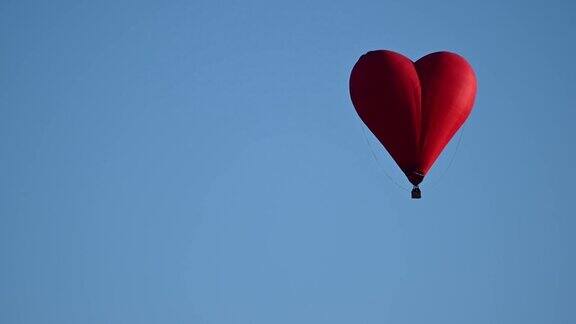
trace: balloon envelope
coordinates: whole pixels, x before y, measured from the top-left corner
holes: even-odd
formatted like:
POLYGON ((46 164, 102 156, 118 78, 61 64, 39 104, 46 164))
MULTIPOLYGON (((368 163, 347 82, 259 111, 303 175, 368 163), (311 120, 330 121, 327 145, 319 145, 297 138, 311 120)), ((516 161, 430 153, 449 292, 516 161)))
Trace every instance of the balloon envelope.
POLYGON ((424 178, 446 145, 468 117, 473 107, 477 86, 475 75, 472 68, 462 56, 448 52, 437 52, 429 54, 414 62, 402 55, 388 50, 370 51, 362 56, 355 65, 350 75, 350 94, 354 107, 362 120, 386 149, 413 185, 417 186, 424 178))

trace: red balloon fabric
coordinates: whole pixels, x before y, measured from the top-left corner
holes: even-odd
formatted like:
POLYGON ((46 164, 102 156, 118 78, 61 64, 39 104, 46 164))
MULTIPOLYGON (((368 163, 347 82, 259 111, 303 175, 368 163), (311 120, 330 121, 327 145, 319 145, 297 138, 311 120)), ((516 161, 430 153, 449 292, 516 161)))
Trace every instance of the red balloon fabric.
POLYGON ((415 62, 400 54, 386 50, 370 51, 362 56, 355 65, 350 75, 350 93, 353 104, 361 119, 386 149, 414 186, 421 182, 449 141, 466 120, 472 110, 477 88, 476 78, 472 68, 462 56, 448 52, 437 52, 426 55, 415 62))

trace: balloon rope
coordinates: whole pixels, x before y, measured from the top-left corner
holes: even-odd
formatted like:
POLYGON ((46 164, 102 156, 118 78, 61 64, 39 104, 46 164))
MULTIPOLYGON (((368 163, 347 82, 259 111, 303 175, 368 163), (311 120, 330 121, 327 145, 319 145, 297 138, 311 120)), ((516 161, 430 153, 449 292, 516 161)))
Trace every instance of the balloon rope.
POLYGON ((389 180, 389 181, 393 183, 399 188, 405 191, 411 191, 408 189, 401 185, 396 181, 393 178, 384 168, 381 164, 379 159, 378 159, 373 147, 370 141, 366 132, 366 126, 364 126, 361 122, 360 125, 363 132, 364 138, 370 150, 371 154, 379 168, 385 175, 389 180))
POLYGON ((436 180, 430 184, 430 188, 434 188, 438 185, 452 165, 454 161, 462 140, 464 129, 464 125, 463 125, 460 131, 460 136, 459 136, 456 148, 450 159, 448 164, 436 180))

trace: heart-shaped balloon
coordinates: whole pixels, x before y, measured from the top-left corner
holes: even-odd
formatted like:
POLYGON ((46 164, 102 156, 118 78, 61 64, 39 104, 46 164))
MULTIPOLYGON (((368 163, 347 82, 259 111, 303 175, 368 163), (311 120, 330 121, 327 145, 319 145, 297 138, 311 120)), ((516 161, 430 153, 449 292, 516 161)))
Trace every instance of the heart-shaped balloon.
POLYGON ((472 109, 476 93, 477 83, 473 70, 464 58, 456 54, 448 52, 437 52, 429 54, 414 62, 402 55, 388 50, 370 51, 362 56, 355 65, 350 75, 350 92, 353 105, 362 120, 383 145, 413 185, 417 187, 434 163, 441 152, 468 117, 472 109))

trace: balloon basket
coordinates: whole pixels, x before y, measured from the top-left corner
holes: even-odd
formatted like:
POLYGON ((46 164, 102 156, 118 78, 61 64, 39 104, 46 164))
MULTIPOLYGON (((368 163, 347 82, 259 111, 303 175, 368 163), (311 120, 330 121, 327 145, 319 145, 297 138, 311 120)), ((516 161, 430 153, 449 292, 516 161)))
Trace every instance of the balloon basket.
POLYGON ((413 199, 420 199, 421 197, 421 191, 418 186, 414 186, 413 190, 412 188, 411 197, 413 199))

